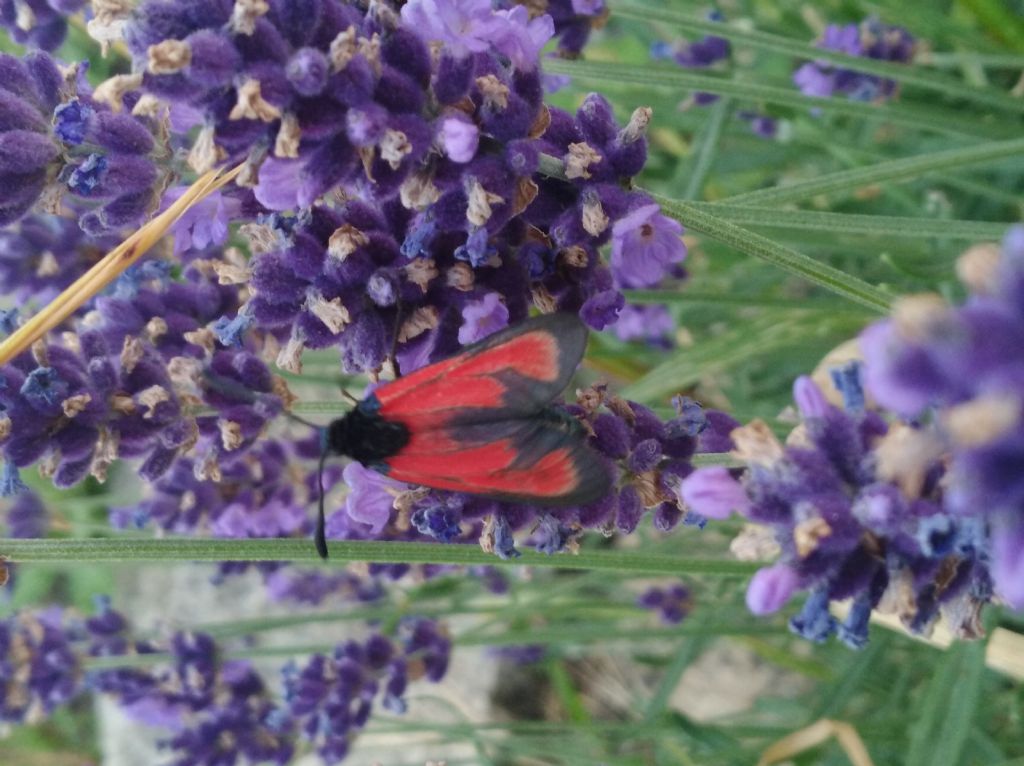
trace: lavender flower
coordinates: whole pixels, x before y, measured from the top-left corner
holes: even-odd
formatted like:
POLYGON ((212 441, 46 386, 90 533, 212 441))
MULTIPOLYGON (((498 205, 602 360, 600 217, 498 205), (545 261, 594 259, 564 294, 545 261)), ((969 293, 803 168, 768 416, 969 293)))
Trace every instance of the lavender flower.
MULTIPOLYGON (((876 413, 862 409, 863 396, 851 371, 836 371, 847 394, 847 411, 832 406, 808 378, 797 379, 793 394, 804 421, 783 447, 761 422, 732 431, 737 454, 748 462, 748 473, 740 479, 724 468, 700 468, 683 480, 679 491, 687 506, 710 518, 722 518, 736 511, 763 528, 781 552, 777 563, 758 572, 748 587, 747 604, 756 615, 779 610, 798 589, 809 593, 801 613, 789 621, 792 630, 810 640, 823 641, 835 632, 849 647, 860 648, 867 642, 868 618, 873 608, 896 610, 911 631, 928 632, 942 610, 959 636, 974 636, 980 631, 979 611, 993 596, 983 528, 973 520, 956 516, 943 507, 941 451, 928 447, 932 437, 927 432, 898 424, 890 426, 876 413), (829 603, 845 599, 854 599, 848 618, 842 624, 829 614, 829 603)), ((733 549, 747 548, 740 539, 733 549)))
POLYGON ((29 490, 17 493, 6 512, 6 522, 7 536, 14 538, 38 538, 45 537, 49 523, 49 515, 38 494, 29 490))
POLYGON ((615 223, 612 229, 612 242, 611 265, 613 273, 620 284, 629 287, 645 287, 660 283, 671 271, 671 266, 682 262, 686 255, 686 247, 681 238, 682 226, 677 222, 662 215, 657 204, 649 204, 638 208, 615 223))
POLYGON ((0 621, 0 721, 8 723, 36 723, 80 692, 80 663, 71 646, 71 640, 65 629, 65 618, 60 609, 55 607, 33 613, 22 612, 0 621))
POLYGON ((6 225, 24 216, 33 206, 43 202, 48 209, 58 209, 62 194, 70 193, 82 228, 91 235, 101 235, 138 222, 155 206, 155 192, 160 174, 154 161, 155 147, 153 128, 146 118, 124 113, 96 99, 84 81, 65 77, 47 54, 38 51, 21 60, 7 54, 0 55, 0 69, 4 73, 0 87, 0 107, 6 116, 0 129, 0 174, 6 179, 0 194, 0 225, 6 225))
POLYGON ((350 641, 338 646, 332 656, 315 655, 302 667, 291 665, 284 670, 285 694, 289 715, 296 723, 303 737, 313 743, 319 755, 329 763, 337 762, 347 755, 352 740, 365 725, 371 714, 375 700, 392 713, 403 713, 405 709, 404 695, 408 682, 424 677, 435 682, 443 677, 447 667, 450 642, 434 623, 426 620, 414 620, 402 626, 403 639, 400 647, 380 635, 374 635, 362 643, 350 641))
POLYGON ((86 0, 0 0, 0 24, 17 44, 52 52, 61 45, 67 35, 67 19, 82 9, 86 0))
POLYGON ((184 453, 196 454, 199 474, 212 475, 220 455, 240 455, 255 442, 266 422, 281 411, 280 387, 257 356, 242 348, 218 349, 211 326, 223 311, 237 306, 237 287, 216 285, 196 268, 187 269, 181 282, 168 282, 166 270, 144 265, 120 278, 112 295, 100 297, 78 333, 41 345, 0 370, 0 403, 9 428, 0 448, 11 466, 23 467, 42 459, 47 461, 46 472, 60 488, 74 485, 90 474, 102 480, 115 458, 143 458, 138 472, 148 481, 155 481, 184 453), (191 417, 184 410, 184 404, 202 401, 217 414, 191 417))
POLYGON ((655 586, 644 591, 637 599, 637 604, 643 608, 658 612, 662 622, 671 625, 679 624, 688 614, 692 607, 692 597, 688 588, 683 583, 678 583, 665 588, 655 586))
POLYGON ((909 418, 930 415, 937 428, 923 447, 948 455, 949 469, 944 482, 943 508, 956 526, 971 526, 988 531, 988 549, 996 593, 1014 608, 1024 608, 1024 516, 1021 512, 1024 487, 1019 477, 1024 476, 1024 407, 1018 383, 1021 373, 1020 350, 1024 341, 1024 316, 1021 311, 1024 277, 1024 227, 1011 227, 1003 241, 1001 250, 992 244, 971 248, 958 262, 958 272, 971 293, 964 305, 952 308, 936 295, 907 297, 897 304, 892 318, 869 327, 860 338, 865 360, 867 390, 878 402, 909 418))
MULTIPOLYGON (((818 47, 851 55, 903 63, 911 62, 914 54, 915 40, 904 27, 886 25, 873 17, 856 24, 842 26, 828 25, 821 40, 817 43, 818 47)), ((841 94, 852 100, 873 101, 884 101, 896 96, 898 85, 897 81, 844 68, 823 61, 815 61, 802 64, 793 75, 794 82, 805 95, 823 98, 841 94)))
POLYGON ((116 241, 108 237, 95 238, 85 234, 74 219, 44 214, 30 214, 0 230, 0 290, 16 299, 19 304, 34 303, 45 305, 80 276, 107 251, 116 245, 116 241))
POLYGON ((673 346, 672 338, 676 328, 673 318, 666 307, 661 305, 642 306, 626 305, 620 310, 618 319, 611 328, 621 341, 642 341, 657 348, 667 349, 673 346))

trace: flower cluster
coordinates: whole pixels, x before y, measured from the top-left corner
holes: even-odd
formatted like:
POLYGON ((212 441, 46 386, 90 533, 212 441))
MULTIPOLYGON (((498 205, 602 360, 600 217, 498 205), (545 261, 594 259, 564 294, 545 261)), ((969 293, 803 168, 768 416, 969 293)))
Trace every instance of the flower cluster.
POLYGON ((406 703, 403 697, 408 683, 423 678, 436 682, 446 674, 451 642, 435 623, 417 618, 401 625, 402 640, 400 647, 381 635, 373 635, 363 643, 349 641, 338 646, 331 656, 315 655, 303 666, 290 665, 284 669, 285 698, 289 716, 306 739, 313 743, 319 755, 328 763, 340 761, 348 752, 352 739, 366 725, 376 699, 384 709, 396 714, 405 713, 406 703))
POLYGON ((165 645, 133 638, 130 623, 102 597, 93 616, 81 621, 57 609, 19 613, 0 622, 0 723, 37 722, 87 689, 111 696, 131 719, 169 731, 161 746, 170 751, 174 764, 272 763, 289 764, 301 737, 311 742, 328 764, 343 759, 353 738, 368 720, 376 703, 395 715, 405 712, 405 688, 416 680, 440 681, 446 673, 451 641, 440 627, 427 619, 411 619, 401 625, 397 641, 375 633, 363 642, 346 641, 329 656, 313 655, 302 668, 292 663, 283 669, 283 699, 277 699, 260 673, 247 661, 227 658, 226 651, 209 634, 176 632, 165 645), (90 658, 125 658, 125 666, 85 671, 90 658), (131 661, 139 655, 161 655, 144 664, 131 661))
POLYGON ((58 608, 54 607, 34 613, 22 612, 0 622, 0 722, 9 723, 37 722, 71 699, 80 689, 80 666, 71 644, 72 638, 66 631, 65 614, 58 608))
MULTIPOLYGON (((726 38, 716 35, 706 35, 694 41, 677 41, 670 43, 659 41, 651 45, 650 54, 654 60, 668 60, 684 68, 708 69, 731 61, 732 46, 726 38)), ((777 119, 752 110, 742 110, 735 116, 748 123, 754 134, 766 138, 776 138, 779 127, 777 119)), ((697 92, 680 104, 680 110, 693 106, 706 106, 717 102, 720 97, 714 93, 697 92)), ((709 21, 723 22, 725 17, 718 11, 712 11, 707 16, 709 21)))
POLYGON ((592 30, 601 28, 607 20, 609 11, 605 0, 513 0, 514 3, 529 11, 531 15, 547 14, 553 22, 554 38, 558 41, 557 55, 566 58, 575 58, 579 56, 589 39, 592 30))
POLYGON ((690 612, 692 608, 692 594, 684 583, 676 583, 665 588, 654 586, 644 591, 637 599, 637 604, 646 609, 657 612, 662 622, 670 625, 679 624, 690 612))
POLYGON ((136 115, 124 113, 120 100, 103 91, 92 92, 76 66, 63 70, 46 54, 36 51, 22 59, 6 54, 0 55, 0 183, 0 224, 5 225, 17 220, 37 205, 50 212, 59 212, 63 201, 73 208, 83 230, 92 235, 100 235, 138 223, 155 207, 161 175, 158 164, 162 150, 154 138, 158 126, 144 102, 136 115))
POLYGON ((87 0, 0 0, 0 27, 4 28, 13 40, 20 45, 52 51, 59 47, 66 37, 69 17, 78 12, 85 6, 87 0))
POLYGON ((866 387, 878 403, 906 417, 933 422, 933 441, 925 447, 945 454, 948 467, 944 481, 943 509, 957 525, 974 525, 989 531, 991 567, 996 593, 1015 609, 1024 608, 1024 403, 1021 351, 1024 346, 1024 226, 1010 228, 1000 248, 997 244, 979 245, 967 251, 958 262, 958 273, 971 293, 963 306, 949 306, 937 294, 904 298, 897 304, 892 317, 865 330, 860 339, 866 365, 866 387))
POLYGON ((733 544, 738 555, 759 558, 769 551, 779 555, 778 562, 757 572, 747 590, 747 605, 756 615, 777 611, 800 589, 810 593, 801 612, 789 624, 802 637, 821 642, 837 631, 841 641, 856 649, 867 643, 868 621, 873 608, 897 613, 912 632, 927 632, 942 611, 958 636, 977 636, 980 631, 979 609, 992 598, 984 524, 944 509, 941 452, 929 448, 929 433, 901 423, 888 424, 878 413, 865 409, 858 363, 833 372, 837 387, 843 392, 846 410, 831 405, 814 382, 804 377, 795 381, 794 396, 803 421, 783 446, 763 423, 757 422, 731 432, 737 455, 748 463, 748 473, 739 478, 726 468, 701 468, 683 481, 681 495, 689 506, 708 517, 723 518, 736 510, 755 524, 733 544), (853 599, 847 618, 840 624, 829 612, 830 602, 853 599))
MULTIPOLYGON (((905 28, 883 24, 877 18, 871 17, 859 23, 841 26, 832 24, 828 25, 821 40, 817 42, 818 47, 855 56, 902 63, 910 62, 915 52, 915 40, 905 28)), ((794 82, 805 95, 824 98, 838 94, 852 100, 869 101, 884 101, 896 96, 898 84, 893 80, 848 69, 823 61, 815 61, 802 64, 793 75, 794 82)))
POLYGON ((49 522, 49 514, 37 492, 26 490, 16 494, 6 510, 4 519, 6 531, 6 536, 13 538, 45 538, 49 522))
POLYGON ((140 476, 151 483, 161 477, 181 455, 192 455, 198 477, 219 475, 218 456, 242 452, 254 444, 268 420, 278 414, 288 394, 256 354, 239 347, 217 348, 215 321, 238 302, 237 287, 218 285, 210 272, 192 266, 185 270, 182 281, 171 281, 161 263, 153 261, 123 275, 110 295, 98 297, 92 310, 82 318, 79 331, 37 345, 0 370, 0 434, 5 460, 3 491, 7 495, 20 488, 16 469, 37 462, 58 487, 72 486, 91 474, 102 481, 115 458, 141 458, 140 476), (189 412, 201 406, 209 407, 209 415, 189 412))
POLYGON ((171 131, 179 135, 199 125, 189 160, 194 169, 205 169, 225 159, 247 163, 238 182, 253 189, 250 198, 209 201, 211 226, 194 226, 207 215, 199 212, 177 230, 178 239, 200 248, 221 243, 230 220, 252 220, 245 228, 256 256, 246 269, 237 263, 231 278, 250 283, 250 300, 236 315, 224 317, 236 339, 250 327, 274 336, 282 346, 277 364, 295 371, 303 348, 339 347, 347 370, 372 371, 381 367, 397 333, 399 360, 406 369, 440 357, 494 329, 523 318, 531 302, 545 310, 579 311, 594 328, 611 323, 624 302, 616 287, 651 286, 670 274, 685 254, 678 225, 659 214, 650 200, 620 187, 644 165, 649 110, 640 110, 620 129, 607 102, 593 95, 574 117, 543 105, 538 53, 560 24, 568 37, 575 21, 597 17, 601 4, 567 2, 531 19, 523 5, 495 10, 487 0, 413 1, 396 16, 380 3, 365 10, 340 0, 295 3, 172 3, 154 0, 141 4, 126 22, 125 36, 140 71, 138 90, 171 104, 171 131), (563 160, 568 181, 537 173, 542 152, 563 160), (612 272, 601 266, 598 247, 613 241, 612 272))
MULTIPOLYGON (((0 291, 16 300, 21 306, 30 303, 46 305, 98 260, 108 250, 118 244, 112 237, 91 237, 82 231, 75 219, 51 214, 31 213, 5 228, 0 229, 0 291)), ((17 325, 17 313, 13 309, 5 315, 3 332, 10 333, 17 325)))

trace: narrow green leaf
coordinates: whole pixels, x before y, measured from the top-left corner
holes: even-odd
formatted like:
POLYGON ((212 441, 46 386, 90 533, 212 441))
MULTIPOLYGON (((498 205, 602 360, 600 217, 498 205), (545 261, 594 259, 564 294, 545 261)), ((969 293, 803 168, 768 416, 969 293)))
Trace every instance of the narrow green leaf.
POLYGON ((697 139, 698 149, 695 154, 683 198, 694 201, 700 197, 707 177, 716 156, 724 125, 732 110, 731 100, 727 98, 721 98, 710 109, 707 122, 701 134, 697 139))
POLYGON ((847 312, 873 317, 875 313, 858 304, 848 303, 841 303, 829 298, 781 298, 772 296, 752 295, 737 293, 708 293, 686 289, 674 290, 646 290, 637 289, 622 291, 628 302, 636 304, 699 305, 713 305, 727 307, 775 309, 784 309, 788 311, 802 311, 847 312))
POLYGON ((754 356, 773 353, 789 345, 792 341, 794 324, 790 322, 767 322, 755 327, 746 325, 734 327, 718 336, 705 340, 691 348, 680 349, 641 378, 626 386, 621 393, 627 398, 643 402, 653 402, 693 385, 703 377, 734 365, 746 363, 754 356))
MULTIPOLYGON (((672 28, 724 37, 733 43, 792 57, 827 61, 843 68, 884 77, 1003 110, 1020 113, 1024 111, 1024 103, 1009 94, 993 88, 979 88, 947 75, 929 71, 922 67, 854 56, 816 46, 807 42, 760 31, 739 28, 738 26, 697 17, 670 9, 661 4, 649 3, 640 4, 616 0, 611 6, 613 14, 640 19, 672 28)), ((999 4, 1002 0, 964 0, 973 5, 999 4)))
POLYGON ((769 228, 823 231, 833 234, 894 237, 916 239, 931 237, 965 241, 976 241, 986 239, 1000 239, 1011 224, 1007 223, 853 214, 803 210, 781 210, 768 207, 722 203, 693 203, 738 225, 769 228))
MULTIPOLYGON (((669 664, 664 670, 656 688, 647 703, 642 717, 645 722, 650 723, 657 719, 667 708, 671 695, 677 687, 684 672, 698 657, 705 647, 705 642, 696 637, 685 639, 680 643, 669 664)), ((697 615, 691 615, 688 619, 698 619, 697 615)))
POLYGON ((557 657, 548 659, 545 666, 549 680, 556 695, 566 713, 569 720, 575 724, 586 724, 591 722, 591 718, 563 660, 557 657))
POLYGON ((1024 51, 1024 22, 1019 11, 1012 9, 1006 0, 959 0, 963 5, 971 10, 988 32, 1007 43, 1019 51, 1024 51))
POLYGON ((776 104, 809 111, 816 108, 824 113, 844 115, 860 119, 877 119, 918 130, 962 137, 1006 138, 1020 132, 1007 122, 989 123, 962 120, 962 115, 953 110, 932 106, 924 107, 900 103, 879 104, 841 99, 810 97, 793 88, 688 71, 659 65, 637 65, 561 59, 547 59, 544 65, 545 71, 552 74, 563 74, 582 81, 670 88, 676 91, 693 90, 776 104))
POLYGON ((844 666, 836 669, 836 681, 827 688, 827 692, 822 695, 820 704, 810 712, 809 721, 834 717, 842 718, 845 707, 864 683, 881 655, 883 656, 891 640, 891 634, 875 633, 867 647, 848 659, 844 666))
POLYGON ((661 206, 664 213, 675 218, 693 231, 700 232, 731 246, 744 253, 760 259, 820 286, 845 298, 883 313, 888 311, 893 297, 884 291, 854 276, 817 261, 804 254, 740 227, 712 212, 713 206, 707 205, 703 206, 650 194, 661 206))
POLYGON ((821 194, 848 194, 865 185, 912 179, 936 171, 989 163, 1024 154, 1024 139, 1018 138, 1010 140, 984 143, 970 146, 881 162, 873 165, 831 173, 809 180, 788 185, 739 194, 720 201, 721 204, 748 206, 775 205, 803 200, 821 194))
POLYGON ((972 726, 973 720, 981 699, 981 690, 985 669, 985 641, 958 643, 948 650, 938 665, 936 674, 923 691, 923 705, 911 728, 910 746, 905 762, 907 766, 955 766, 960 763, 972 726))
POLYGON ((757 569, 752 563, 729 560, 693 559, 634 551, 587 551, 577 555, 549 556, 525 550, 519 559, 505 561, 472 545, 448 545, 425 543, 362 541, 329 541, 331 559, 321 562, 310 541, 301 539, 246 539, 242 540, 175 538, 160 539, 0 539, 0 554, 13 563, 58 562, 67 563, 98 562, 121 563, 200 561, 298 561, 326 566, 344 566, 353 561, 388 563, 425 563, 499 566, 516 564, 566 569, 622 571, 680 575, 697 574, 746 577, 757 569))

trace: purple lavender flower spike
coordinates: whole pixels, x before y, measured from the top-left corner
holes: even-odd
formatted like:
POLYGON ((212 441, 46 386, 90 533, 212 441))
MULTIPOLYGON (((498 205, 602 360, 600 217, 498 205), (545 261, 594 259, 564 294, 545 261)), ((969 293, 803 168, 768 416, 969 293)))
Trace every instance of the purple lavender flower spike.
POLYGON ((53 51, 63 43, 67 34, 68 18, 81 10, 86 0, 52 0, 48 2, 36 2, 20 4, 9 0, 0 3, 0 24, 17 44, 32 48, 36 48, 46 51, 53 51))
MULTIPOLYGON (((1020 257, 1024 229, 1016 226, 1008 232, 999 256, 974 247, 961 257, 957 269, 972 294, 962 306, 950 306, 936 296, 912 296, 899 301, 891 318, 867 328, 861 336, 865 387, 878 402, 908 416, 928 415, 935 421, 949 468, 942 480, 944 494, 938 499, 948 516, 931 515, 922 522, 921 532, 924 545, 952 545, 970 529, 989 530, 969 544, 975 556, 989 557, 995 592, 1014 608, 1024 607, 1024 590, 1020 588, 1021 533, 1024 523, 1019 510, 1024 494, 1024 453, 1022 432, 1024 404, 1016 381, 1020 375, 1019 351, 1024 335, 1018 288, 1024 279, 1024 262, 1020 257), (949 528, 937 537, 940 522, 949 528)), ((886 518, 893 503, 875 504, 870 508, 876 517, 886 518)))
MULTIPOLYGON (((859 23, 842 26, 830 24, 817 44, 820 48, 837 51, 853 56, 905 63, 912 61, 915 45, 914 40, 907 30, 901 27, 885 25, 873 17, 859 23)), ((894 80, 861 73, 822 61, 803 63, 794 74, 793 79, 798 88, 808 96, 824 98, 837 94, 843 95, 852 100, 883 101, 895 97, 898 85, 894 80)))
POLYGON ((637 599, 637 605, 643 608, 658 612, 662 622, 669 625, 679 624, 689 613, 692 607, 692 597, 688 588, 683 583, 678 583, 666 588, 654 586, 644 591, 637 599))
POLYGON ((35 613, 21 612, 0 621, 0 688, 5 689, 0 704, 0 722, 19 724, 51 714, 56 708, 72 699, 81 689, 79 659, 72 648, 72 638, 66 628, 65 618, 60 608, 52 607, 35 613))

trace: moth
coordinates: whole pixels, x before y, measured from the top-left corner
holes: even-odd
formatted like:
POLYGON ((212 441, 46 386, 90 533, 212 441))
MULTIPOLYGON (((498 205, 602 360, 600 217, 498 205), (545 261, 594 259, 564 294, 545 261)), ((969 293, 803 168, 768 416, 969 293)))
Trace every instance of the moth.
MULTIPOLYGON (((551 404, 567 385, 584 353, 588 331, 577 316, 559 313, 537 317, 494 334, 448 358, 419 369, 382 386, 326 427, 320 465, 331 455, 349 457, 396 480, 438 489, 461 492, 499 500, 547 506, 580 505, 595 501, 607 493, 611 483, 606 467, 587 445, 585 433, 576 419, 551 404)), ((322 482, 315 535, 316 548, 321 558, 327 558, 322 482)))

